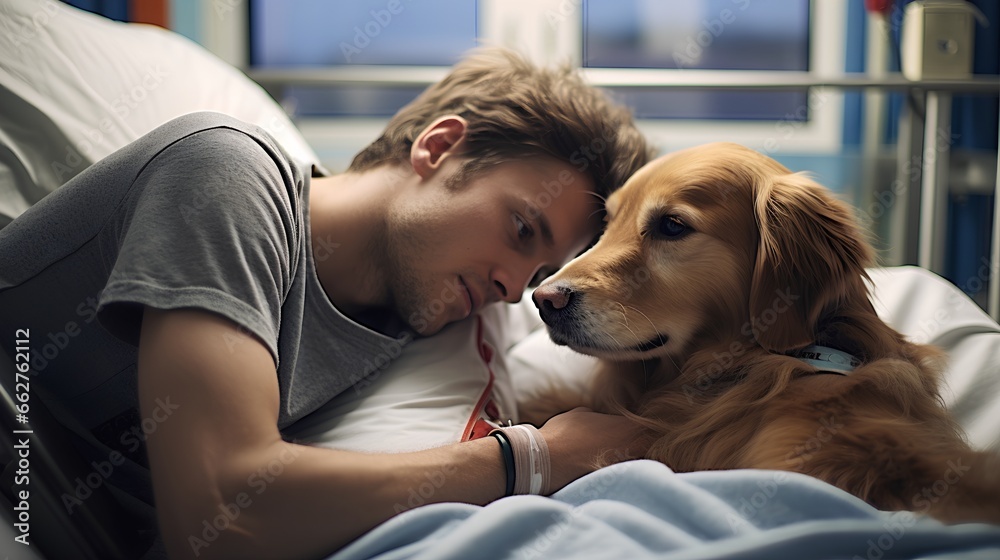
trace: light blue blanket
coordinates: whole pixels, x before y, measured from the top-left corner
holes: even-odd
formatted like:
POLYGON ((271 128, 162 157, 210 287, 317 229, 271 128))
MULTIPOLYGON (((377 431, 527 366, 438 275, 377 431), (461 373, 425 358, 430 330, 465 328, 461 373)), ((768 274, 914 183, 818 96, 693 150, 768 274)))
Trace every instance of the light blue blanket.
MULTIPOLYGON (((910 512, 881 512, 849 494, 810 477, 785 472, 753 470, 700 472, 677 474, 661 464, 643 459, 604 468, 576 481, 551 497, 519 496, 502 499, 484 507, 450 503, 411 508, 363 536, 331 558, 336 559, 417 559, 544 558, 672 559, 713 558, 841 558, 854 559, 925 558, 1000 559, 1000 526, 977 524, 946 526, 910 512)), ((435 490, 430 482, 414 489, 408 501, 414 505, 435 490)))

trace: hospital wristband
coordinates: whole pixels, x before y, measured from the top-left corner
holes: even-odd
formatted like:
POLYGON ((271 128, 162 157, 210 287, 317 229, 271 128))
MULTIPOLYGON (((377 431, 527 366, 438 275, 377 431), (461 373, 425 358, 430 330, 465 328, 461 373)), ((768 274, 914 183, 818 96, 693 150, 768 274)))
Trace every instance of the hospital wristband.
POLYGON ((550 457, 547 444, 539 431, 529 424, 521 424, 502 429, 512 446, 515 470, 513 494, 526 494, 541 495, 548 489, 550 480, 550 457))
POLYGON ((510 496, 514 494, 516 470, 515 469, 515 462, 513 449, 510 440, 503 430, 497 429, 493 429, 489 434, 497 439, 500 445, 505 464, 506 481, 504 497, 510 496))

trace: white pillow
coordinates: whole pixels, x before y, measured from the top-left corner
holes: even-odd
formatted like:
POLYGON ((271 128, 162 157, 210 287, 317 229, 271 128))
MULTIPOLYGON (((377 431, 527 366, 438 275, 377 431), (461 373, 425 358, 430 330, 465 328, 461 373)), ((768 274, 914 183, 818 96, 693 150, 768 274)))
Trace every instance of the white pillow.
MULTIPOLYGON (((870 270, 874 288, 874 303, 880 317, 914 342, 939 346, 949 354, 943 396, 946 404, 965 430, 972 445, 978 448, 1000 450, 1000 326, 964 293, 951 283, 928 271, 917 267, 907 266, 870 270)), ((981 269, 981 277, 968 280, 972 283, 987 281, 991 271, 981 269)))
POLYGON ((4 31, 0 38, 0 162, 13 169, 0 184, 0 214, 13 217, 90 165, 167 121, 184 114, 204 110, 221 112, 266 129, 294 159, 306 164, 319 164, 317 157, 277 103, 257 84, 186 37, 155 26, 115 22, 52 0, 3 0, 0 5, 4 31))

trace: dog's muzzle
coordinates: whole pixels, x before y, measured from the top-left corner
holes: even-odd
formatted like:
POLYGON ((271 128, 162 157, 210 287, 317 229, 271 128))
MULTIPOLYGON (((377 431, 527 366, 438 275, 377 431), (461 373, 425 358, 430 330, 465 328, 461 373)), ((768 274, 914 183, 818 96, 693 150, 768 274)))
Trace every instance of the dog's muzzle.
POLYGON ((630 351, 644 353, 665 345, 669 339, 665 334, 658 333, 650 339, 631 346, 623 346, 612 336, 604 336, 599 329, 588 323, 595 319, 595 314, 585 309, 585 293, 574 289, 568 284, 559 281, 537 287, 532 295, 532 299, 549 331, 550 337, 556 344, 567 345, 582 353, 591 353, 595 351, 612 352, 630 351))

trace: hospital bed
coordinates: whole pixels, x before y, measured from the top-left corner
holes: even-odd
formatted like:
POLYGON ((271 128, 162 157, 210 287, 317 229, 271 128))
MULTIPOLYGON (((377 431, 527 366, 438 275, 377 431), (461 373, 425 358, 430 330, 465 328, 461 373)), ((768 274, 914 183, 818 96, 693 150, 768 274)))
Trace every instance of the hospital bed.
MULTIPOLYGON (((949 527, 904 513, 879 512, 847 494, 807 477, 767 471, 725 471, 678 474, 657 463, 637 461, 603 469, 568 486, 550 499, 531 496, 505 498, 485 507, 449 503, 417 508, 434 490, 433 480, 400 498, 400 514, 334 555, 338 558, 425 558, 514 557, 523 558, 855 557, 907 556, 994 557, 1000 554, 1000 527, 973 524, 949 527)), ((264 127, 297 159, 319 165, 318 158, 279 106, 256 84, 186 39, 159 28, 113 22, 52 2, 10 0, 0 4, 0 14, 16 32, 0 36, 0 227, 90 164, 175 116, 200 110, 220 111, 264 127)), ((400 347, 400 356, 290 429, 288 436, 316 445, 374 452, 399 452, 462 441, 489 402, 494 415, 516 422, 516 402, 539 391, 548 381, 583 384, 595 362, 551 343, 526 297, 519 305, 489 308, 430 339, 417 340, 400 347)), ((1000 326, 952 284, 918 267, 872 269, 874 302, 883 318, 914 341, 940 345, 950 354, 945 400, 977 448, 1000 450, 1000 326)), ((100 491, 72 516, 60 508, 59 495, 90 471, 62 438, 58 427, 39 415, 32 438, 36 525, 32 548, 13 544, 16 496, 9 494, 15 460, 11 362, 0 355, 0 379, 5 449, 1 449, 0 550, 12 558, 135 557, 147 543, 133 541, 112 497, 100 491)))

